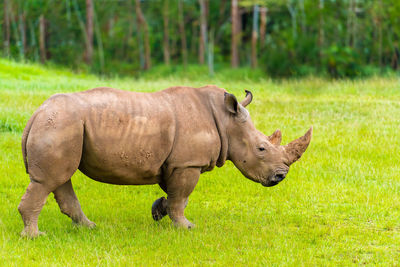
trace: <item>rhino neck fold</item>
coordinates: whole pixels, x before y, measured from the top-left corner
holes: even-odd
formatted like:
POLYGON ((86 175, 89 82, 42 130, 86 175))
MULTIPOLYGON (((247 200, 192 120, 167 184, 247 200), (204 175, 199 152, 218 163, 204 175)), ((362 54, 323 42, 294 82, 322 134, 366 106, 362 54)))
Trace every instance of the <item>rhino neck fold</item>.
POLYGON ((225 119, 224 120, 223 114, 225 114, 221 108, 216 108, 215 105, 214 101, 211 101, 211 105, 212 113, 215 123, 220 139, 220 144, 221 144, 219 156, 217 161, 216 164, 217 167, 222 167, 227 159, 228 155, 228 137, 226 131, 226 127, 224 123, 225 119))

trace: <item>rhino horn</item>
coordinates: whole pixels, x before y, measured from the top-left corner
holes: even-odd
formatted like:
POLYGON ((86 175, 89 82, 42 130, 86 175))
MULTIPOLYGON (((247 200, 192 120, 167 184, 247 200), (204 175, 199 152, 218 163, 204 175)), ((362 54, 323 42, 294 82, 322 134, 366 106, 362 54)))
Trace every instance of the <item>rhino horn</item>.
POLYGON ((270 143, 274 145, 278 145, 278 147, 281 143, 282 138, 282 134, 280 130, 279 129, 275 131, 272 135, 268 136, 268 139, 270 143))
POLYGON ((305 135, 299 138, 284 146, 285 151, 288 161, 288 165, 290 165, 296 161, 300 158, 307 148, 311 140, 313 128, 311 127, 306 133, 305 135))
POLYGON ((244 100, 240 103, 243 107, 245 107, 249 104, 250 104, 253 98, 253 96, 251 92, 247 90, 245 90, 246 94, 246 96, 244 100))

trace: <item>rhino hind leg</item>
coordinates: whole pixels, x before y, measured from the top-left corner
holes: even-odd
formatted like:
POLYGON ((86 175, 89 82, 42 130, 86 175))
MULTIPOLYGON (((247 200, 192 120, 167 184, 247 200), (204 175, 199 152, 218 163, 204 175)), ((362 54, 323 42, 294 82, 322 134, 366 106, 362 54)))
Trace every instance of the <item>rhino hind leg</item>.
POLYGON ((90 228, 95 228, 96 224, 89 220, 83 212, 80 205, 79 201, 73 189, 72 184, 70 179, 67 182, 60 186, 55 190, 53 192, 56 200, 59 206, 62 213, 70 217, 75 224, 79 225, 86 226, 90 228))
POLYGON ((19 204, 18 209, 21 215, 24 224, 24 228, 21 234, 21 237, 34 238, 45 233, 38 231, 38 217, 40 212, 43 207, 50 192, 46 188, 43 184, 32 181, 29 185, 19 204))
POLYGON ((25 226, 21 234, 32 238, 40 235, 38 228, 38 217, 41 210, 46 201, 48 195, 52 192, 60 192, 55 194, 59 195, 59 201, 67 212, 71 211, 72 216, 79 215, 76 211, 77 203, 71 195, 72 189, 72 185, 66 184, 78 168, 81 158, 83 143, 83 124, 72 115, 60 110, 49 101, 48 110, 42 111, 37 114, 31 128, 26 144, 27 169, 31 181, 20 203, 18 208, 25 226))
POLYGON ((164 196, 154 201, 154 202, 152 206, 152 217, 155 221, 159 221, 160 220, 168 214, 167 211, 167 201, 164 196))

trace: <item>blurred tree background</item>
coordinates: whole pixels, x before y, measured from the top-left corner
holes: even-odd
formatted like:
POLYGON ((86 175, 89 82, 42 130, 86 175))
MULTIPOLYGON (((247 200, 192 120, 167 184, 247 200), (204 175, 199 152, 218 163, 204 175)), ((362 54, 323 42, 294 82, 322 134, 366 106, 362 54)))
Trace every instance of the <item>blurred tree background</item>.
POLYGON ((77 70, 85 70, 104 75, 136 75, 153 68, 182 69, 195 65, 204 65, 211 74, 223 68, 250 67, 274 77, 314 75, 330 76, 334 78, 364 76, 397 71, 399 66, 400 0, 2 0, 0 16, 2 27, 1 43, 3 57, 24 61, 34 61, 67 66, 77 70))

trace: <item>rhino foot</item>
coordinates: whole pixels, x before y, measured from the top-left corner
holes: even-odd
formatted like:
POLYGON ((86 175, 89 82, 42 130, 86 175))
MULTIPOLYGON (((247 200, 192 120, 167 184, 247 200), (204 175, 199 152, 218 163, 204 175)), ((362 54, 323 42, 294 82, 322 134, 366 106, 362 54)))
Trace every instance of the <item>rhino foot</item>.
POLYGON ((96 223, 90 221, 86 224, 84 225, 90 229, 92 229, 96 227, 96 223))
POLYGON ((30 239, 34 239, 40 236, 43 236, 47 234, 44 232, 38 231, 34 231, 26 229, 24 229, 21 233, 21 237, 23 238, 30 239))
POLYGON ((82 226, 86 227, 90 229, 92 229, 96 227, 96 224, 93 222, 87 219, 83 221, 77 221, 79 222, 73 221, 73 223, 77 226, 82 226))
POLYGON ((167 215, 167 210, 166 205, 167 207, 167 200, 164 198, 166 197, 162 197, 158 199, 152 204, 152 216, 155 221, 158 221, 162 219, 163 217, 167 215))
POLYGON ((191 229, 195 228, 195 224, 191 223, 190 221, 185 218, 183 218, 183 219, 175 221, 174 224, 176 227, 186 229, 191 229))

